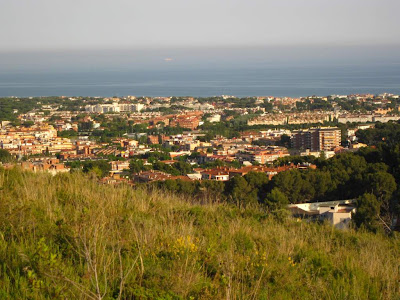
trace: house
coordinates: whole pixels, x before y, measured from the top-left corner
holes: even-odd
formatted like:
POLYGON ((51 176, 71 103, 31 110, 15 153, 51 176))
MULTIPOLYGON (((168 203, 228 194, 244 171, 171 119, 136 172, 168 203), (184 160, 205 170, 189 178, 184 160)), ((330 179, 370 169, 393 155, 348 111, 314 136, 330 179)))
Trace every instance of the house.
POLYGON ((342 200, 322 202, 303 203, 297 204, 290 204, 288 208, 291 212, 293 216, 304 218, 308 218, 321 221, 326 220, 331 224, 336 227, 341 229, 348 228, 350 222, 353 214, 356 210, 355 205, 356 199, 352 199, 348 200, 342 200))
POLYGON ((116 173, 120 173, 124 170, 129 170, 129 161, 112 161, 110 162, 111 166, 111 172, 116 173))
POLYGON ((148 171, 142 171, 136 174, 134 174, 134 181, 137 182, 143 182, 160 181, 164 181, 168 179, 171 179, 172 176, 169 174, 159 171, 154 170, 150 170, 148 171))
POLYGON ((59 162, 59 160, 55 158, 44 158, 46 159, 41 159, 23 162, 21 164, 22 168, 26 170, 29 170, 35 172, 40 172, 45 171, 51 173, 52 175, 56 175, 58 173, 63 173, 71 171, 68 167, 67 169, 64 164, 59 162))
POLYGON ((350 221, 351 221, 352 213, 355 213, 356 208, 355 207, 350 205, 345 205, 337 204, 335 205, 330 205, 320 206, 319 213, 320 211, 320 220, 326 220, 334 226, 338 228, 343 229, 348 228, 350 221))
POLYGON ((242 150, 235 154, 236 159, 242 162, 245 161, 256 162, 262 164, 275 161, 276 159, 290 155, 286 148, 280 147, 275 147, 271 146, 266 148, 256 147, 249 147, 242 150))
POLYGON ((159 136, 157 135, 149 135, 147 140, 148 144, 159 144, 159 136))
POLYGON ((191 173, 193 174, 188 174, 186 175, 189 179, 194 180, 201 180, 202 176, 200 173, 191 173))
POLYGON ((230 169, 226 167, 219 167, 217 168, 204 170, 200 172, 202 181, 203 180, 211 180, 224 181, 228 181, 230 177, 229 176, 229 171, 230 169))

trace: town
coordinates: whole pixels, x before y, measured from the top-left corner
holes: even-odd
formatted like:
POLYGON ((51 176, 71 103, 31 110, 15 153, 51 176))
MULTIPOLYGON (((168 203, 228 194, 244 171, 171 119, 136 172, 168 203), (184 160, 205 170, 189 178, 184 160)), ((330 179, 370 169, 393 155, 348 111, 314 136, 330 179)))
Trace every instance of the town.
POLYGON ((373 127, 378 122, 383 123, 400 119, 399 108, 400 100, 397 94, 368 95, 333 95, 325 97, 312 96, 301 98, 258 97, 238 98, 226 95, 207 98, 179 97, 139 97, 129 96, 121 98, 71 97, 4 98, 0 100, 1 110, 0 148, 8 151, 24 169, 56 173, 73 171, 79 169, 96 172, 102 183, 116 184, 122 182, 132 184, 170 179, 227 181, 234 176, 243 175, 253 171, 266 173, 269 178, 282 171, 293 168, 314 168, 311 158, 327 158, 346 151, 356 151, 367 144, 359 143, 356 131, 373 127))

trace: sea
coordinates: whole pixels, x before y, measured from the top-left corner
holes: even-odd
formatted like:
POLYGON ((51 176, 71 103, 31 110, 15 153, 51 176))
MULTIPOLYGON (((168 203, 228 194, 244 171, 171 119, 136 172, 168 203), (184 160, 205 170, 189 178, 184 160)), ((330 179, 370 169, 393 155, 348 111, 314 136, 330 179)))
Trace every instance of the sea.
POLYGON ((336 95, 361 94, 368 93, 374 94, 387 93, 400 94, 400 64, 370 64, 315 66, 317 65, 285 65, 241 67, 230 66, 220 67, 206 66, 171 68, 132 69, 114 70, 79 70, 35 71, 31 70, 14 72, 10 71, 4 72, 0 71, 0 97, 67 96, 89 96, 108 97, 115 96, 120 97, 129 95, 138 96, 186 96, 205 97, 223 95, 230 95, 239 97, 256 96, 298 97, 315 95, 319 96, 336 95))

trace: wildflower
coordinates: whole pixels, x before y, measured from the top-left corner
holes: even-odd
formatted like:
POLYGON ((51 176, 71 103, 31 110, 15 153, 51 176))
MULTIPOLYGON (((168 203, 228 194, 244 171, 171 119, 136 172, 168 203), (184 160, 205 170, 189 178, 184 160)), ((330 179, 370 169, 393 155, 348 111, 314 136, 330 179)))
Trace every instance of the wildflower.
POLYGON ((198 251, 198 247, 195 243, 194 241, 198 241, 198 238, 197 240, 193 240, 191 236, 187 235, 189 236, 183 237, 181 237, 177 238, 173 246, 174 251, 178 256, 182 254, 189 253, 194 253, 198 251))
POLYGON ((293 268, 296 264, 292 259, 290 256, 288 258, 289 263, 293 268))

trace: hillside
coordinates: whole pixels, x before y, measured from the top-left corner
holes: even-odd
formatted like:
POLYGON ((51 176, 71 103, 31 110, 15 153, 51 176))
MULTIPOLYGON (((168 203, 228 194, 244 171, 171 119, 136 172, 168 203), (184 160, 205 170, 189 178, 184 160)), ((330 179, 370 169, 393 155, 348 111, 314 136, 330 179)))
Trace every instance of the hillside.
POLYGON ((148 191, 125 186, 115 187, 100 185, 88 176, 78 173, 53 176, 23 172, 18 169, 0 170, 0 299, 302 299, 395 299, 399 294, 400 241, 395 235, 390 237, 359 231, 339 231, 327 225, 312 224, 289 218, 285 214, 269 215, 258 208, 241 209, 227 204, 198 204, 159 190, 148 191))

